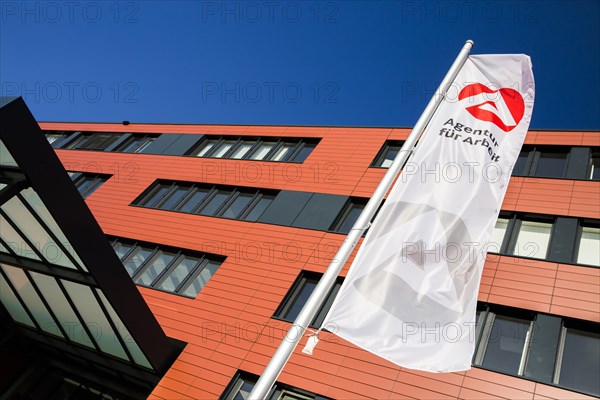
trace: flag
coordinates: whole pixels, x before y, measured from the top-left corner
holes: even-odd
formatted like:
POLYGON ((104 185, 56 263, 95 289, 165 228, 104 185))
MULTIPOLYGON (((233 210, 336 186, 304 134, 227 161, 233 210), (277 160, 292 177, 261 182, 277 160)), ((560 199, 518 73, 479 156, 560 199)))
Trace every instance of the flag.
POLYGON ((416 148, 371 227, 322 326, 352 343, 403 367, 434 372, 462 371, 470 368, 475 342, 475 319, 478 290, 489 239, 494 228, 512 171, 525 138, 532 114, 534 95, 534 83, 530 59, 527 55, 478 55, 467 59, 429 123, 416 148))

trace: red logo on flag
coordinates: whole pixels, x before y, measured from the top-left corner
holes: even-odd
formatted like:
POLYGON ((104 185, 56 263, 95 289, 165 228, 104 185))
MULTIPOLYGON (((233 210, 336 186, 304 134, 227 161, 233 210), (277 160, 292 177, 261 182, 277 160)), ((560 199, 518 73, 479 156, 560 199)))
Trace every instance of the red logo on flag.
MULTIPOLYGON (((497 90, 493 90, 482 84, 476 83, 467 86, 461 90, 458 96, 458 100, 469 98, 483 94, 496 94, 493 99, 483 101, 478 104, 466 107, 466 110, 474 117, 480 120, 493 123, 505 132, 509 132, 517 126, 523 117, 525 108, 524 100, 521 94, 516 90, 509 88, 502 88, 497 90)), ((481 99, 487 99, 483 95, 481 99)))

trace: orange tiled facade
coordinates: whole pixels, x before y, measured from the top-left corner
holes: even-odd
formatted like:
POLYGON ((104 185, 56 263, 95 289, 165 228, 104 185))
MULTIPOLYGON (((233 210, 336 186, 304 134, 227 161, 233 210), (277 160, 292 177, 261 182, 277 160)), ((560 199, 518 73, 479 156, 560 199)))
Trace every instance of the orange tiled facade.
MULTIPOLYGON (((320 142, 303 163, 281 163, 226 159, 57 149, 57 154, 67 170, 111 174, 110 178, 85 201, 108 236, 137 240, 227 256, 224 262, 195 299, 137 286, 167 335, 187 343, 183 352, 152 393, 151 399, 199 399, 220 397, 238 370, 259 376, 290 324, 272 317, 301 271, 323 272, 344 238, 343 234, 324 231, 203 216, 130 206, 157 179, 365 197, 369 197, 386 171, 381 168, 370 168, 371 164, 387 140, 404 140, 409 129, 304 127, 117 124, 40 123, 42 129, 51 131, 136 132, 274 137, 320 138, 320 142)), ((374 398, 380 399, 586 399, 595 397, 551 385, 476 367, 464 373, 432 374, 400 368, 332 335, 324 335, 313 356, 304 355, 297 349, 278 381, 332 399, 374 398)), ((596 323, 600 323, 600 268, 506 255, 488 254, 478 298, 482 302, 511 307, 596 323)), ((522 213, 534 213, 594 220, 600 219, 600 180, 516 177, 512 179, 501 210, 522 213)), ((600 146, 600 132, 563 132, 529 131, 525 145, 600 146)), ((341 274, 346 274, 350 261, 341 274)))

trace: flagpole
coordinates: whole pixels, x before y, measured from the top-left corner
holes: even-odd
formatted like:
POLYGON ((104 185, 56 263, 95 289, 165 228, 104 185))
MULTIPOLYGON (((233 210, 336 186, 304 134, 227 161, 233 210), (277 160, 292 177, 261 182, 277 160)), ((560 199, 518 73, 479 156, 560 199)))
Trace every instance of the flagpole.
POLYGON ((360 215, 301 311, 250 393, 249 400, 264 400, 274 384, 304 333, 334 284, 339 273, 375 214, 383 200, 412 151, 418 139, 424 130, 439 105, 445 96, 447 91, 465 62, 474 43, 468 39, 414 127, 397 155, 360 215))

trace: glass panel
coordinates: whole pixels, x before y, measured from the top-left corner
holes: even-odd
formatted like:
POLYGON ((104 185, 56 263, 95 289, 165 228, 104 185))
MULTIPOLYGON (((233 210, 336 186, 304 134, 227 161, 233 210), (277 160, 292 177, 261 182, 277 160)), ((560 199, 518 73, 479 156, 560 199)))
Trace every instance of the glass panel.
POLYGON ((284 143, 282 147, 278 150, 272 158, 273 161, 286 161, 287 159, 291 154, 294 150, 297 145, 297 144, 284 143))
POLYGON ((598 266, 600 266, 600 228, 587 227, 583 227, 578 252, 577 263, 598 266))
POLYGON ((266 209, 271 203, 274 197, 271 196, 263 196, 247 215, 244 219, 247 221, 257 221, 266 209))
POLYGON ((227 200, 231 193, 230 191, 218 191, 200 211, 200 215, 213 215, 217 209, 219 209, 226 200, 227 200))
POLYGON ((121 134, 103 133, 93 133, 86 136, 86 140, 79 143, 75 148, 79 149, 96 150, 103 150, 110 146, 117 140, 121 137, 121 134))
POLYGON ((195 297, 214 274, 220 266, 221 262, 209 261, 199 274, 189 285, 182 294, 191 297, 195 297))
POLYGON ((94 337, 101 351, 123 359, 128 360, 127 356, 108 320, 89 286, 84 285, 64 280, 61 281, 64 287, 83 319, 86 325, 94 337))
POLYGON ((62 133, 50 133, 45 135, 49 143, 52 144, 58 140, 63 138, 66 137, 66 134, 62 133))
POLYGON ((499 253, 503 242, 506 231, 509 221, 509 219, 503 218, 498 218, 490 239, 488 247, 488 252, 499 253))
POLYGON ((600 180, 600 154, 596 153, 592 155, 591 166, 590 175, 590 179, 595 180, 600 180))
POLYGON ((109 316, 113 322, 122 338, 134 361, 134 362, 147 368, 153 369, 152 368, 149 362, 121 320, 118 316, 106 297, 102 291, 95 289, 103 304, 107 311, 109 316))
POLYGON ((134 149, 138 146, 139 146, 143 139, 143 137, 132 137, 123 144, 117 149, 114 151, 123 152, 133 152, 134 149))
POLYGON ((540 157, 535 171, 535 176, 552 177, 563 177, 566 164, 567 153, 552 152, 548 151, 544 151, 540 153, 540 157))
POLYGON ((252 142, 244 141, 232 154, 229 158, 239 159, 243 158, 245 156, 255 143, 256 142, 252 142))
POLYGON ((224 156, 233 146, 233 145, 237 142, 233 140, 229 140, 221 143, 214 153, 210 156, 213 157, 219 158, 224 156))
POLYGON ((399 151, 401 147, 399 146, 389 146, 383 158, 383 160, 380 166, 385 168, 389 168, 393 162, 399 151))
MULTIPOLYGON (((250 394, 255 384, 255 382, 247 380, 242 378, 238 378, 238 382, 236 382, 236 389, 229 394, 225 400, 245 400, 249 399, 250 394)), ((273 400, 273 396, 269 396, 269 400, 273 400)))
POLYGON ((68 268, 77 269, 70 260, 42 226, 38 222, 24 205, 19 198, 15 196, 5 203, 1 208, 27 237, 32 244, 41 252, 43 256, 48 262, 68 268))
POLYGON ((94 348, 90 338, 68 302, 64 294, 56 281, 53 277, 47 275, 31 272, 32 277, 40 291, 43 295, 61 325, 71 340, 88 347, 94 348))
POLYGON ((48 228, 52 231, 59 241, 67 251, 75 260, 80 267, 85 271, 87 271, 87 269, 79 257, 54 219, 37 194, 33 189, 29 188, 21 191, 21 194, 27 202, 42 220, 48 228))
POLYGON ((284 314, 282 318, 288 321, 294 321, 300 312, 306 302, 312 293, 317 284, 317 280, 311 280, 304 278, 304 282, 299 289, 298 294, 294 296, 291 300, 292 304, 284 314))
POLYGON ((3 215, 0 215, 0 236, 13 252, 19 256, 33 259, 40 260, 40 259, 37 255, 27 243, 21 237, 13 228, 4 217, 3 215))
POLYGON ((237 197, 229 207, 223 212, 221 216, 225 218, 237 218, 254 197, 254 194, 241 193, 237 197))
POLYGON ((316 327, 320 327, 325 319, 327 313, 331 307, 335 298, 337 295, 341 287, 341 283, 336 282, 333 288, 331 289, 326 298, 325 301, 311 322, 311 326, 316 327))
POLYGON ((88 186, 88 187, 86 191, 81 193, 82 197, 85 199, 88 197, 98 189, 98 188, 107 180, 100 177, 97 177, 93 179, 92 185, 88 186))
POLYGON ((209 191, 208 189, 198 189, 191 197, 186 200, 184 204, 180 205, 178 210, 182 212, 187 212, 189 213, 193 211, 207 195, 209 191))
POLYGON ((530 153, 530 150, 522 150, 519 155, 517 160, 513 168, 512 175, 524 175, 525 171, 525 167, 530 153))
POLYGON ((546 258, 552 225, 551 223, 547 223, 528 221, 522 221, 518 236, 514 255, 542 259, 546 258))
POLYGON ((142 143, 138 148, 134 150, 134 153, 140 153, 152 143, 155 139, 155 137, 146 137, 142 142, 142 143))
POLYGON ((178 264, 168 275, 158 288, 168 291, 175 292, 180 285, 184 282, 197 265, 200 259, 188 257, 184 257, 178 264))
POLYGON ((4 166, 17 167, 17 164, 12 156, 1 140, 0 143, 0 166, 4 166))
POLYGON ((33 287, 31 282, 22 269, 2 264, 0 264, 1 267, 4 271, 15 288, 17 292, 26 305, 30 312, 33 316, 41 329, 51 334, 64 338, 48 310, 33 287))
POLYGON ((80 178, 74 181, 74 183, 78 190, 80 194, 83 194, 86 189, 93 183, 94 179, 87 176, 80 176, 80 178))
POLYGON ((483 361, 482 366, 502 372, 514 375, 518 373, 526 336, 530 325, 530 321, 519 319, 506 317, 497 315, 494 320, 483 361))
POLYGON ((206 155, 215 145, 218 141, 219 140, 209 140, 205 142, 204 142, 199 150, 195 155, 198 157, 202 157, 206 155))
POLYGON ((308 156, 309 156, 316 146, 315 144, 305 144, 302 148, 296 155, 292 161, 295 162, 304 162, 308 156))
POLYGON ((140 202, 141 205, 148 207, 154 207, 157 202, 164 196, 169 189, 171 185, 163 184, 158 184, 147 197, 140 202))
POLYGON ((176 254, 167 252, 161 252, 151 263, 140 277, 135 282, 146 286, 150 286, 156 279, 167 267, 173 260, 176 256, 176 254))
POLYGON ((568 328, 566 333, 563 356, 560 371, 559 384, 569 388, 594 394, 596 396, 600 396, 600 334, 596 333, 582 331, 568 328))
POLYGON ((348 233, 360 215, 363 209, 364 209, 364 205, 360 204, 351 204, 351 208, 345 217, 339 228, 336 232, 344 233, 348 233))
POLYGON ((271 150, 275 147, 276 143, 277 142, 265 142, 260 145, 258 149, 256 149, 250 157, 250 159, 255 160, 263 160, 271 150))
POLYGON ((18 322, 31 327, 36 327, 27 313, 6 281, 3 275, 0 273, 0 301, 6 309, 12 318, 14 320, 18 322))
POLYGON ((141 247, 141 248, 129 257, 124 263, 125 268, 131 277, 135 274, 139 269, 142 265, 154 251, 154 249, 146 248, 141 247))
POLYGON ((173 209, 176 204, 188 193, 190 187, 184 186, 182 187, 177 187, 175 191, 171 193, 167 199, 158 207, 164 210, 169 210, 173 209))
POLYGON ((114 247, 115 252, 121 261, 123 258, 134 246, 129 244, 117 242, 114 246, 114 247))

